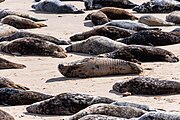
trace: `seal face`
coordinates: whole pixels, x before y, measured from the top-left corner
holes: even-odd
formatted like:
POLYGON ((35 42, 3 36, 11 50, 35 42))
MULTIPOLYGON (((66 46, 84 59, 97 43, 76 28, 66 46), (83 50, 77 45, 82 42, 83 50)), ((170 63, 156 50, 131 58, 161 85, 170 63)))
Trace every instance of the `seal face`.
POLYGON ((156 78, 146 77, 137 77, 132 79, 131 79, 127 81, 119 82, 115 83, 113 86, 113 90, 114 90, 121 93, 127 92, 131 92, 133 94, 150 95, 154 95, 171 94, 179 94, 180 92, 180 83, 175 81, 165 80, 160 80, 156 78))
POLYGON ((73 93, 62 93, 50 99, 36 103, 33 104, 27 107, 26 110, 31 113, 43 114, 48 115, 70 115, 74 114, 83 109, 93 104, 102 103, 106 103, 108 104, 114 102, 114 100, 104 97, 88 95, 87 94, 73 93))
POLYGON ((14 40, 9 42, 5 41, 0 43, 0 51, 3 52, 14 55, 35 55, 46 56, 50 56, 54 57, 63 58, 67 57, 67 56, 64 51, 64 49, 59 46, 49 42, 45 41, 43 41, 37 38, 25 37, 26 38, 22 38, 14 40))
POLYGON ((79 77, 83 78, 92 77, 102 76, 113 75, 132 74, 138 74, 142 72, 143 70, 141 66, 137 64, 130 62, 122 60, 117 59, 105 58, 87 58, 77 61, 65 64, 59 64, 58 69, 62 75, 63 75, 66 77, 79 77))
POLYGON ((166 21, 175 23, 176 24, 180 24, 180 11, 175 11, 173 12, 172 12, 168 15, 166 17, 166 21))
POLYGON ((10 114, 2 110, 0 110, 0 120, 15 120, 10 114))
POLYGON ((179 60, 179 58, 178 58, 171 52, 161 48, 152 47, 150 46, 134 45, 127 45, 129 46, 124 46, 110 53, 106 53, 98 56, 101 57, 106 57, 116 59, 121 59, 130 61, 135 62, 133 61, 148 62, 162 61, 171 62, 178 62, 179 60))

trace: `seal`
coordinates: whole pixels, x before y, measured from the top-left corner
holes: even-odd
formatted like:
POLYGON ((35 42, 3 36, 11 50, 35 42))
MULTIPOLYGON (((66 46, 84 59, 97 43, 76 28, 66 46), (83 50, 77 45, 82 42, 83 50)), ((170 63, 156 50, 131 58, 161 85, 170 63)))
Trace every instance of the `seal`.
POLYGON ((0 77, 0 89, 3 88, 13 88, 23 90, 28 90, 30 89, 26 87, 18 84, 16 84, 12 81, 9 79, 4 77, 0 77))
POLYGON ((84 116, 94 114, 107 115, 115 117, 125 118, 130 119, 130 118, 139 117, 144 114, 146 113, 146 112, 140 109, 134 108, 133 107, 121 106, 111 105, 113 104, 98 103, 100 104, 95 104, 88 107, 80 111, 69 118, 69 120, 78 120, 84 116))
POLYGON ((79 41, 84 40, 92 36, 104 36, 114 40, 121 38, 128 37, 135 33, 135 31, 121 28, 113 26, 104 26, 100 27, 97 27, 88 31, 77 33, 71 36, 70 39, 72 41, 79 41))
POLYGON ((25 65, 16 63, 10 61, 0 57, 0 69, 22 69, 26 67, 25 65))
POLYGON ((138 31, 145 30, 161 30, 158 28, 153 28, 149 26, 142 23, 138 23, 134 21, 128 20, 112 20, 112 21, 105 24, 107 27, 107 25, 110 26, 114 26, 127 29, 138 31))
POLYGON ((174 23, 170 22, 166 22, 166 21, 159 18, 155 17, 151 15, 144 15, 140 17, 138 21, 138 22, 143 23, 150 26, 171 26, 176 25, 174 23))
POLYGON ((31 91, 27 91, 11 88, 1 88, 0 91, 0 104, 3 105, 27 105, 37 102, 48 99, 54 96, 44 94, 42 93, 31 91))
POLYGON ((8 36, 14 33, 20 31, 14 27, 13 27, 9 25, 0 23, 0 38, 6 36, 8 36))
POLYGON ((76 43, 72 44, 69 46, 65 48, 67 52, 76 52, 89 54, 96 55, 104 53, 111 52, 121 47, 127 45, 119 42, 117 42, 112 40, 106 37, 100 36, 93 36, 83 41, 80 41, 76 43))
POLYGON ((135 63, 134 63, 127 61, 117 59, 105 58, 95 58, 91 57, 93 58, 84 58, 84 59, 69 63, 63 64, 59 64, 58 69, 62 75, 63 75, 66 77, 78 77, 83 78, 94 77, 111 75, 115 75, 132 74, 138 74, 142 72, 143 72, 143 70, 141 66, 135 63))
POLYGON ((52 36, 47 35, 43 34, 31 33, 32 32, 22 31, 18 31, 14 33, 12 33, 12 34, 1 37, 0 38, 0 42, 5 41, 11 41, 15 39, 27 37, 31 37, 40 39, 44 41, 48 41, 58 45, 67 45, 71 44, 71 42, 67 40, 62 39, 58 39, 52 36))
POLYGON ((52 13, 76 13, 76 14, 80 13, 84 13, 84 11, 82 10, 78 10, 78 8, 77 8, 73 5, 69 4, 65 4, 63 3, 59 0, 43 0, 45 1, 40 1, 40 2, 31 6, 31 7, 37 11, 40 11, 52 13))
POLYGON ((116 41, 130 45, 131 44, 143 45, 160 46, 169 45, 176 44, 180 43, 180 37, 174 34, 173 34, 170 32, 157 31, 151 30, 143 30, 145 31, 140 31, 134 34, 129 37, 117 39, 119 40, 116 41))
POLYGON ((86 10, 97 9, 99 9, 103 7, 112 7, 125 8, 130 9, 136 6, 138 6, 132 2, 128 0, 85 0, 84 3, 86 10))
POLYGON ((23 13, 22 13, 15 11, 7 9, 0 9, 0 19, 1 19, 9 15, 14 15, 25 18, 32 20, 36 22, 41 21, 45 21, 48 19, 37 18, 33 16, 23 13))
POLYGON ((141 5, 137 6, 135 6, 132 10, 137 12, 140 13, 169 13, 173 11, 180 10, 180 4, 176 4, 171 2, 168 0, 151 0, 153 1, 146 2, 141 5))
POLYGON ((170 32, 174 34, 180 36, 180 28, 175 28, 175 29, 170 32))
POLYGON ((105 103, 109 104, 116 101, 113 100, 105 97, 103 97, 90 95, 86 94, 74 93, 62 93, 54 97, 47 100, 42 101, 37 103, 35 103, 27 107, 26 110, 30 113, 42 114, 47 115, 70 115, 74 114, 87 107, 93 104, 101 103, 105 103))
POLYGON ((172 12, 168 15, 166 17, 166 21, 175 23, 176 24, 180 24, 180 11, 175 11, 173 12, 172 12))
POLYGON ((158 48, 150 46, 134 45, 127 45, 129 46, 124 46, 120 48, 119 49, 109 53, 104 53, 106 54, 99 55, 99 57, 106 57, 116 59, 121 59, 134 62, 134 61, 147 62, 155 62, 159 61, 164 62, 162 61, 169 62, 178 62, 179 60, 179 58, 177 57, 171 52, 167 50, 160 48, 158 48))
POLYGON ((64 49, 57 45, 46 41, 43 41, 37 38, 25 37, 26 38, 22 38, 16 39, 12 41, 5 41, 0 43, 0 51, 6 53, 14 55, 27 55, 50 56, 59 58, 63 58, 67 57, 66 53, 65 53, 64 49))
POLYGON ((37 23, 29 19, 20 17, 18 16, 13 15, 9 15, 7 16, 2 19, 1 20, 2 23, 7 24, 16 28, 21 29, 25 29, 36 28, 44 27, 48 26, 42 23, 37 23))
POLYGON ((14 116, 12 116, 8 113, 2 110, 0 110, 0 119, 3 120, 16 120, 12 117, 14 116))
POLYGON ((115 83, 113 86, 113 90, 114 90, 121 93, 128 92, 129 92, 134 95, 136 94, 145 95, 155 95, 172 94, 179 94, 180 92, 180 83, 175 81, 165 80, 159 80, 158 78, 144 77, 135 77, 135 78, 125 81, 115 83))

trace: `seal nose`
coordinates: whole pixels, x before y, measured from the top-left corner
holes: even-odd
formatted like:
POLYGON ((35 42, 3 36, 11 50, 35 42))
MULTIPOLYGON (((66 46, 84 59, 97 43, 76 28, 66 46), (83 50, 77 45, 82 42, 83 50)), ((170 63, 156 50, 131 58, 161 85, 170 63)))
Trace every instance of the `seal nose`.
POLYGON ((58 66, 58 70, 59 70, 63 69, 64 65, 63 64, 59 64, 58 66))
POLYGON ((35 9, 35 5, 33 5, 30 7, 35 9))

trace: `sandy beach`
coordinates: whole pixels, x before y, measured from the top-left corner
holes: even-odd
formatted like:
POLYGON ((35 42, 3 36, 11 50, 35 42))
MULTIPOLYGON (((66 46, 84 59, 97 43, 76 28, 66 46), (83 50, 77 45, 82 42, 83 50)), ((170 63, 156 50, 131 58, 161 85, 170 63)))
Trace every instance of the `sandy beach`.
MULTIPOLYGON (((121 75, 101 77, 89 78, 85 79, 75 78, 66 78, 59 72, 57 68, 58 64, 72 61, 81 59, 90 56, 83 54, 72 54, 68 53, 68 58, 37 57, 33 56, 24 56, 20 57, 5 55, 0 54, 0 57, 5 58, 14 62, 23 64, 27 66, 25 69, 14 69, 0 70, 0 76, 8 78, 17 83, 27 86, 32 90, 53 95, 55 95, 66 92, 79 93, 83 93, 108 97, 119 101, 123 101, 139 103, 143 104, 148 105, 155 108, 164 109, 168 111, 177 112, 180 114, 180 95, 146 96, 134 96, 122 97, 122 95, 112 92, 112 85, 116 82, 122 80, 127 80, 131 78, 136 77, 136 75, 121 75)), ((48 24, 48 27, 39 28, 35 29, 30 29, 26 30, 36 33, 41 33, 53 36, 59 38, 63 38, 68 39, 72 34, 92 29, 94 27, 90 21, 84 21, 85 16, 93 11, 86 11, 85 14, 55 14, 39 13, 35 13, 31 7, 31 5, 35 3, 33 0, 7 0, 4 2, 0 3, 0 9, 9 9, 29 14, 35 16, 39 18, 46 18, 49 20, 42 23, 48 24)), ((172 80, 180 82, 180 62, 175 63, 157 62, 152 62, 150 63, 144 63, 141 65, 145 68, 150 68, 153 70, 146 70, 140 75, 172 80)), ((58 120, 65 116, 47 116, 27 113, 26 109, 26 105, 22 106, 0 106, 0 110, 1 109, 9 113, 17 120, 58 120)), ((180 43, 175 45, 171 45, 160 47, 172 52, 180 58, 180 43)), ((84 10, 84 3, 79 1, 69 1, 64 3, 69 3, 73 4, 79 8, 84 10)), ((163 31, 170 31, 180 26, 173 26, 171 27, 161 27, 163 31)), ((148 0, 131 0, 136 4, 140 4, 148 0)), ((157 17, 164 19, 167 14, 156 14, 156 18, 157 17)), ((144 14, 134 13, 132 13, 138 17, 144 14)), ((67 47, 64 44, 63 48, 67 47)))

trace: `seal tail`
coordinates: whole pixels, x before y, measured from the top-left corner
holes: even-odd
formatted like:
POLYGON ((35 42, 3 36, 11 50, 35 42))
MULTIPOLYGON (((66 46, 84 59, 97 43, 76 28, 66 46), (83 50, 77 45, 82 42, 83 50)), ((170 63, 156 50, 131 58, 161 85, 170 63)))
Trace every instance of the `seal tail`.
POLYGON ((43 27, 47 27, 47 25, 43 23, 37 23, 37 26, 38 28, 43 27))
POLYGON ((18 84, 15 84, 13 87, 17 89, 26 90, 31 90, 29 88, 18 84))
POLYGON ((47 21, 49 19, 41 18, 37 18, 30 16, 30 19, 36 22, 43 21, 47 21))

